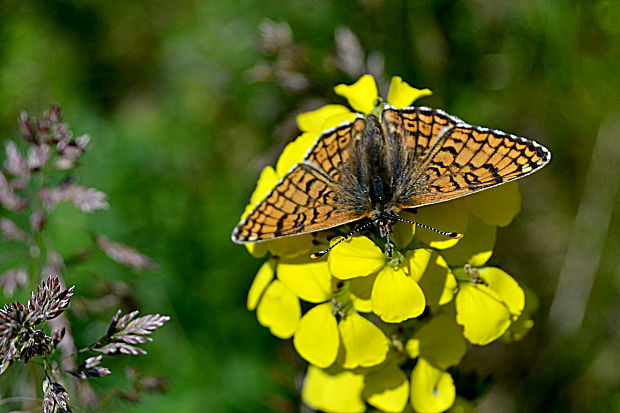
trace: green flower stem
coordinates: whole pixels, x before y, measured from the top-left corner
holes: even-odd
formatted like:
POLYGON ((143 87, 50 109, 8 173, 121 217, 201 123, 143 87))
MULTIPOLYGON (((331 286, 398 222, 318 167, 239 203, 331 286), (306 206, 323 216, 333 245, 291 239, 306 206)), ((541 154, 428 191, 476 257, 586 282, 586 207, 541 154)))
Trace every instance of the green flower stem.
POLYGON ((350 298, 349 290, 350 288, 350 282, 350 280, 342 281, 342 286, 334 292, 332 299, 333 305, 332 309, 332 313, 340 318, 344 318, 353 307, 353 304, 350 298))

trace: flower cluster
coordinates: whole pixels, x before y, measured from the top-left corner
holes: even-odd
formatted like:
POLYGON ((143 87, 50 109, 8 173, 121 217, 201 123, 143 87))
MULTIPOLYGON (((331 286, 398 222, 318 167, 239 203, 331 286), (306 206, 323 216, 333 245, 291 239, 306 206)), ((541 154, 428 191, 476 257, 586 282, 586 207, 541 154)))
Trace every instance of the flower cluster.
MULTIPOLYGON (((314 409, 329 412, 364 412, 368 405, 385 412, 415 411, 422 413, 443 412, 454 406, 472 408, 467 400, 458 396, 449 368, 458 365, 466 353, 469 344, 484 346, 500 338, 520 339, 532 325, 524 291, 511 276, 499 268, 486 265, 492 254, 498 226, 507 226, 520 210, 520 194, 516 182, 463 198, 401 213, 401 217, 465 235, 460 239, 449 238, 432 231, 401 222, 393 226, 395 249, 389 258, 383 252, 384 241, 371 230, 355 235, 318 260, 311 260, 310 255, 340 240, 348 227, 245 245, 256 258, 271 254, 258 272, 248 294, 247 308, 256 311, 258 320, 280 339, 292 338, 296 350, 309 364, 302 391, 303 402, 314 409)), ((355 114, 343 105, 328 105, 312 112, 300 114, 297 119, 302 134, 285 148, 275 167, 268 166, 262 172, 244 217, 290 169, 301 160, 322 131, 354 118, 355 114)), ((370 75, 364 75, 353 85, 337 85, 334 92, 346 98, 356 113, 369 114, 376 106, 379 97, 376 83, 370 75)), ((409 106, 418 98, 432 94, 428 89, 418 90, 394 76, 386 102, 395 107, 409 106)))

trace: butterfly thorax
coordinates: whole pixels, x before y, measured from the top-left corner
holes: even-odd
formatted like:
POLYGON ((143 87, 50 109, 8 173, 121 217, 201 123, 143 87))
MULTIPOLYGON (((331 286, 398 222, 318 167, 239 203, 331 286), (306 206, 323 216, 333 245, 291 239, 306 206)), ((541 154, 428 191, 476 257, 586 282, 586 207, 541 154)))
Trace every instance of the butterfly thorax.
POLYGON ((398 220, 397 213, 401 210, 397 206, 395 200, 397 196, 394 181, 394 167, 392 153, 394 149, 387 141, 385 132, 378 118, 373 115, 368 115, 365 120, 365 126, 356 137, 357 143, 355 158, 351 164, 353 175, 357 178, 355 183, 359 190, 352 192, 364 195, 363 205, 367 215, 373 223, 379 230, 380 234, 388 243, 392 227, 398 220))
POLYGON ((356 154, 356 160, 353 164, 357 178, 357 182, 367 197, 368 209, 372 211, 378 211, 391 210, 394 198, 393 167, 390 161, 390 149, 388 144, 381 124, 375 115, 367 115, 365 125, 358 137, 358 142, 356 154))

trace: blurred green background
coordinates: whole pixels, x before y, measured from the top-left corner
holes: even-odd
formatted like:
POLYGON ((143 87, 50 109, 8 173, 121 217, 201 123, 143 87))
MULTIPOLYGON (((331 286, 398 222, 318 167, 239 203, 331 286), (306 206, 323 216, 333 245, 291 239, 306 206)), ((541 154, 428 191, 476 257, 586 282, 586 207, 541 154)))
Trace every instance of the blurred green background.
MULTIPOLYGON (((107 192, 112 209, 77 219, 73 210, 59 210, 51 227, 64 255, 75 253, 88 239, 84 227, 138 248, 159 263, 159 270, 135 275, 101 259, 70 269, 64 276, 81 291, 90 291, 94 279, 121 279, 133 284, 141 310, 172 315, 172 321, 159 332, 138 364, 148 374, 162 374, 171 382, 167 394, 147 396, 141 404, 111 403, 104 411, 193 412, 230 412, 299 411, 296 393, 301 363, 286 344, 271 336, 245 308, 245 295, 260 262, 230 242, 230 233, 249 197, 261 167, 273 162, 286 141, 295 136, 294 114, 330 102, 345 103, 332 92, 334 84, 351 82, 369 70, 383 82, 398 74, 414 86, 431 88, 435 94, 420 103, 445 109, 471 123, 502 129, 538 140, 554 152, 548 168, 522 182, 523 212, 510 227, 500 230, 493 261, 536 292, 541 302, 533 331, 522 342, 472 349, 461 370, 492 377, 491 386, 479 401, 480 412, 607 412, 620 410, 620 242, 618 196, 620 169, 620 1, 375 0, 239 1, 0 0, 0 137, 18 139, 17 116, 22 109, 39 116, 52 102, 61 105, 76 134, 90 133, 93 143, 79 171, 79 182, 107 192)), ((123 386, 122 373, 94 382, 95 387, 123 386)), ((100 332, 80 331, 77 338, 85 342, 100 332)), ((126 362, 111 367, 121 373, 126 362)))

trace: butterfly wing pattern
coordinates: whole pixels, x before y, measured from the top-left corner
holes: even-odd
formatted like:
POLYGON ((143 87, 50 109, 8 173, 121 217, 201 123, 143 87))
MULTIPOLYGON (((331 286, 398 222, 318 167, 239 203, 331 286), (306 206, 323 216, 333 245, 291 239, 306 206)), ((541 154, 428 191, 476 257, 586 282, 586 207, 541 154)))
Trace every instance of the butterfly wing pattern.
POLYGON ((440 110, 423 107, 395 108, 387 106, 383 112, 380 121, 373 115, 359 116, 353 121, 327 131, 319 137, 302 162, 296 165, 233 231, 232 240, 238 243, 254 242, 328 229, 387 211, 393 212, 437 203, 464 196, 523 177, 541 168, 550 161, 550 152, 536 142, 500 131, 471 125, 440 110))
POLYGON ((249 214, 234 230, 232 238, 237 243, 255 242, 284 236, 301 234, 331 228, 363 218, 364 214, 347 207, 339 203, 341 187, 338 183, 342 179, 342 174, 346 169, 345 165, 352 156, 354 145, 354 136, 364 130, 364 119, 358 118, 353 123, 348 122, 340 126, 324 132, 318 139, 303 161, 297 165, 277 183, 275 187, 249 214))
POLYGON ((424 206, 464 196, 526 176, 545 166, 550 160, 551 154, 545 147, 533 141, 497 130, 467 124, 461 120, 442 111, 420 107, 400 109, 388 108, 384 113, 383 118, 387 135, 393 134, 400 137, 401 144, 406 148, 413 148, 407 163, 407 167, 402 176, 398 177, 399 197, 395 202, 402 209, 424 206))

